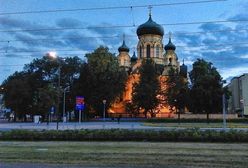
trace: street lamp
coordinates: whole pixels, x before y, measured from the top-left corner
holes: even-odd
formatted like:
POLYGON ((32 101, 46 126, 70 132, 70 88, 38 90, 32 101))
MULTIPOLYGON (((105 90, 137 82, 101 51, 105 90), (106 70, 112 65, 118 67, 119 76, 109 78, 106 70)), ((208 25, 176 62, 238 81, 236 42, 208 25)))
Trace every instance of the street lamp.
POLYGON ((66 115, 65 110, 66 103, 65 102, 66 92, 69 92, 70 86, 67 86, 67 87, 63 89, 63 94, 64 92, 63 97, 63 120, 65 123, 67 119, 66 115), (66 117, 65 119, 64 121, 64 117, 66 117))
POLYGON ((103 118, 105 122, 105 110, 106 100, 104 98, 103 103, 103 118))
POLYGON ((61 61, 60 57, 58 57, 56 52, 54 51, 50 51, 52 52, 48 52, 47 55, 48 57, 52 59, 57 61, 59 65, 58 70, 58 90, 57 103, 56 118, 57 118, 56 121, 57 119, 56 124, 56 128, 58 131, 59 119, 59 111, 60 97, 60 93, 61 89, 60 91, 61 76, 61 61))

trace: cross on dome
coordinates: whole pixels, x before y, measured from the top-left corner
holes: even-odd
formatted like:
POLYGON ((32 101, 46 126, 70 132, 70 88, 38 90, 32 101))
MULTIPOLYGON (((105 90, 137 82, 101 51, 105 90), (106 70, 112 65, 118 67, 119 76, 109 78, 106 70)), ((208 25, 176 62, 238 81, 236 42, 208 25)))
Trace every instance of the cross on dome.
POLYGON ((151 17, 152 6, 150 5, 148 6, 149 12, 149 16, 151 17))

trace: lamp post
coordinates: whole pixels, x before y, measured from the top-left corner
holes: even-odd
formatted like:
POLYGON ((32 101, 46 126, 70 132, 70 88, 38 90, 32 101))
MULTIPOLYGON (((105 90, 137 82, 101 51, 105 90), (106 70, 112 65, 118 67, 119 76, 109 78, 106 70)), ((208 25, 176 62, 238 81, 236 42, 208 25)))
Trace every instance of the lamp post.
POLYGON ((223 129, 226 130, 226 101, 225 94, 223 94, 222 97, 223 111, 223 129))
POLYGON ((70 88, 70 86, 67 86, 67 87, 63 89, 63 120, 65 123, 67 119, 65 111, 66 103, 65 102, 66 92, 68 92, 70 88), (66 117, 65 121, 64 118, 64 117, 66 117))
POLYGON ((105 122, 105 110, 106 100, 104 98, 103 103, 103 118, 105 122))
POLYGON ((59 64, 58 69, 58 90, 57 103, 56 118, 56 128, 58 131, 59 123, 59 109, 60 99, 60 95, 61 89, 60 91, 61 77, 61 59, 58 57, 56 52, 52 51, 53 52, 49 52, 48 51, 47 56, 50 58, 54 60, 57 60, 58 64, 59 64))

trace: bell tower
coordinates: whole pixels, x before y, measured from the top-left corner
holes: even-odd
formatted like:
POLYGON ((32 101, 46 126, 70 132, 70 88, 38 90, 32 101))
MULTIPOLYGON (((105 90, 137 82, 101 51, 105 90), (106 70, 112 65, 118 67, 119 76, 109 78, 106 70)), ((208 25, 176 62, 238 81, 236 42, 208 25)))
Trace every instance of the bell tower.
POLYGON ((131 60, 129 54, 129 48, 126 46, 125 41, 125 33, 123 36, 123 41, 122 45, 118 48, 119 54, 117 57, 118 59, 119 66, 125 68, 126 71, 129 71, 131 67, 131 60))

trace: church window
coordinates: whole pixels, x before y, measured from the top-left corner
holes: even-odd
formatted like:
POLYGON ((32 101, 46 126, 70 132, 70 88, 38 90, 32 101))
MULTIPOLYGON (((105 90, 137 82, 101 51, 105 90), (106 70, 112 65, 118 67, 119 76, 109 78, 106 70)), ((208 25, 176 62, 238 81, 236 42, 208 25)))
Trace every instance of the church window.
POLYGON ((140 52, 139 50, 140 54, 140 58, 142 58, 142 47, 140 45, 140 52))
POLYGON ((150 45, 147 45, 147 58, 150 58, 150 45))
POLYGON ((159 46, 157 44, 156 49, 156 57, 159 57, 159 46))

